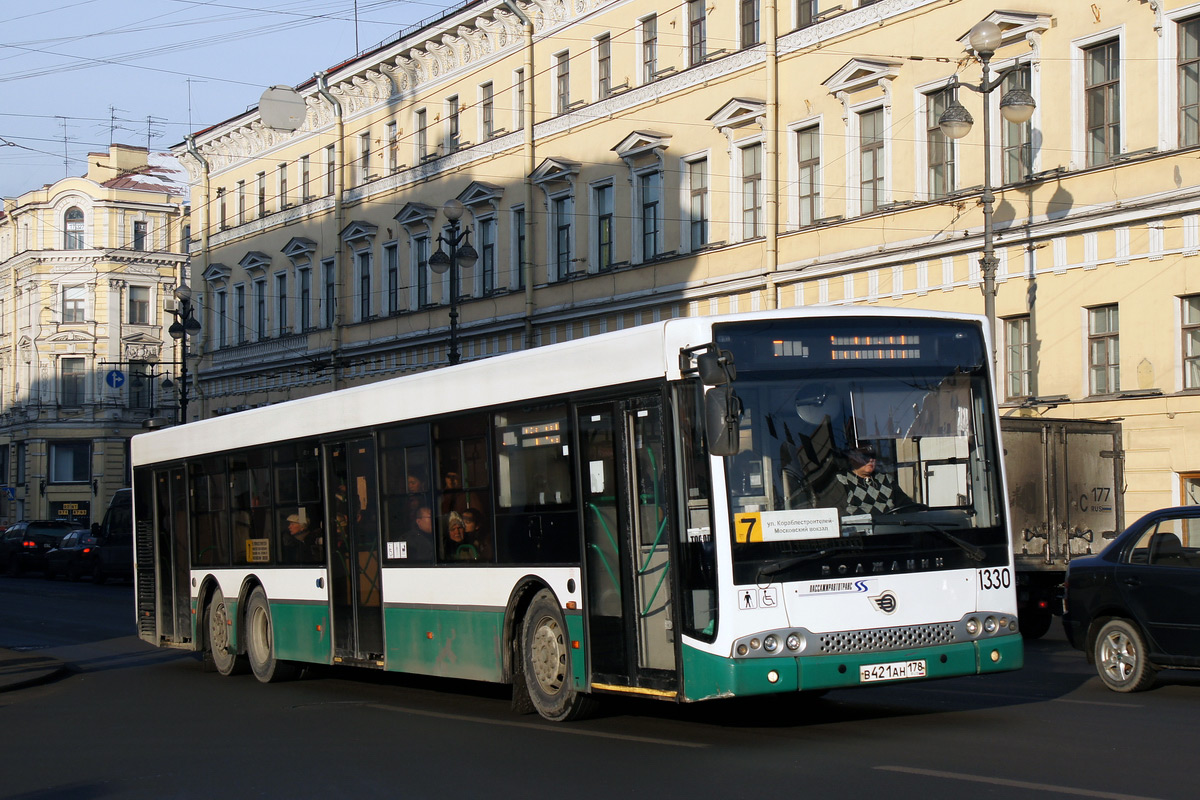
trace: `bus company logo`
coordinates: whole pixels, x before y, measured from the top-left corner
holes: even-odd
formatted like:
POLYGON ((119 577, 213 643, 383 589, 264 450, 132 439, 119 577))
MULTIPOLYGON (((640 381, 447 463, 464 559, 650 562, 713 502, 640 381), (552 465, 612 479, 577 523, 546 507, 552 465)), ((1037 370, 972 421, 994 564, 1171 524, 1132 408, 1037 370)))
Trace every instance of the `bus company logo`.
POLYGON ((878 595, 870 598, 877 608, 886 614, 891 615, 897 610, 897 598, 890 590, 878 595))
POLYGON ((866 593, 869 589, 869 581, 865 580, 855 580, 853 581, 833 581, 809 584, 807 588, 807 593, 812 594, 860 593, 866 593))

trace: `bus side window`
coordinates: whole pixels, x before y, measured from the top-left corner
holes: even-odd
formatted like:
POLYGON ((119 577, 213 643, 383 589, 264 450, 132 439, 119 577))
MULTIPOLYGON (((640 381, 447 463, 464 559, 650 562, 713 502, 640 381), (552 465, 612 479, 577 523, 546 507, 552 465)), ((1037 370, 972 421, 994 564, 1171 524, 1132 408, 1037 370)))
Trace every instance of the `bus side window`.
POLYGON ((234 564, 260 563, 270 561, 273 555, 270 544, 273 538, 274 522, 272 515, 272 498, 269 463, 270 452, 265 449, 260 449, 229 457, 229 467, 231 488, 232 556, 234 564))
POLYGON ((435 551, 431 477, 432 467, 428 442, 428 426, 420 425, 382 431, 380 435, 382 475, 380 491, 383 509, 384 556, 390 565, 420 565, 433 563, 435 551))
POLYGON ((487 443, 487 418, 481 414, 473 414, 439 422, 433 427, 436 457, 437 505, 434 510, 439 560, 447 562, 489 562, 494 560, 490 506, 491 482, 487 443))
POLYGON ((219 566, 229 564, 229 534, 228 530, 227 481, 224 458, 210 457, 191 464, 190 469, 193 520, 192 531, 192 564, 198 566, 219 566))

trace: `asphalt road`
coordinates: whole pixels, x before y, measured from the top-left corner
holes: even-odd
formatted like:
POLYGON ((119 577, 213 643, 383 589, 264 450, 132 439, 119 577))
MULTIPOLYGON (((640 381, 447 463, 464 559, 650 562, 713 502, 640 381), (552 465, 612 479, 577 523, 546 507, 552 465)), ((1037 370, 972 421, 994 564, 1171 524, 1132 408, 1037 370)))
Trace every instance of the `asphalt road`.
POLYGON ((203 671, 196 656, 148 647, 134 636, 132 587, 0 578, 0 647, 42 652, 67 660, 72 671, 55 682, 0 694, 0 798, 378 798, 539 797, 837 798, 978 797, 1193 798, 1197 793, 1192 761, 1200 698, 1200 673, 1164 672, 1153 692, 1122 696, 1105 690, 1081 654, 1069 649, 1057 628, 1044 640, 1028 644, 1025 670, 1001 675, 833 692, 816 701, 757 700, 678 706, 647 701, 609 703, 599 717, 563 726, 512 713, 503 687, 324 667, 298 682, 263 686, 249 676, 224 677, 203 671))

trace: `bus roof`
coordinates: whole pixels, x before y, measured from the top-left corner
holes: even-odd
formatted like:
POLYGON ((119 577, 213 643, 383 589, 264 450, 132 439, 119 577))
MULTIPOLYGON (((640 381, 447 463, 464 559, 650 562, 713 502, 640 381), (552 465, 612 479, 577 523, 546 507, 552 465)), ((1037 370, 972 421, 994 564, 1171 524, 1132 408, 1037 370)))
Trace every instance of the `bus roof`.
POLYGON ((980 319, 969 315, 930 311, 852 307, 799 308, 718 316, 677 318, 393 378, 140 434, 131 439, 132 462, 136 467, 233 449, 376 427, 400 421, 646 380, 680 378, 679 353, 682 348, 702 346, 712 341, 712 326, 717 323, 803 317, 852 316, 980 319))

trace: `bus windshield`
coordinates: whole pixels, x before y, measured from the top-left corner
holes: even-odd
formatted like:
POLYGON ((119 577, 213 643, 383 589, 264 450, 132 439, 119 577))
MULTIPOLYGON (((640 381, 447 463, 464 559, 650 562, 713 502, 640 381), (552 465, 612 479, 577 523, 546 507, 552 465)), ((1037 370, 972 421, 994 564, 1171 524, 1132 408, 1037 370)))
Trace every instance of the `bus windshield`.
POLYGON ((980 328, 965 322, 843 318, 732 326, 719 332, 718 346, 732 354, 737 374, 732 385, 741 407, 739 454, 726 458, 736 582, 743 583, 961 568, 1007 564, 1007 540, 998 469, 999 455, 980 328))

